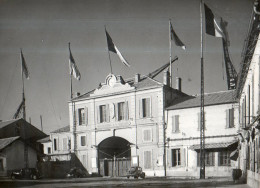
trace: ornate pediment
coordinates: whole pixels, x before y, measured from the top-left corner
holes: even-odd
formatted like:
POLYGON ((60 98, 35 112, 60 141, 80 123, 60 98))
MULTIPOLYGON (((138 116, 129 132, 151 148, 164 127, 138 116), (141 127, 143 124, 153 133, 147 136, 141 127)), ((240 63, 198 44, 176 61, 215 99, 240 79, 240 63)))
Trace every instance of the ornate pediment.
POLYGON ((102 83, 100 88, 96 89, 92 95, 91 93, 91 96, 98 95, 108 94, 113 93, 125 91, 134 89, 134 87, 132 87, 127 83, 125 83, 123 79, 120 75, 116 76, 114 74, 110 74, 106 77, 105 82, 106 83, 102 83))

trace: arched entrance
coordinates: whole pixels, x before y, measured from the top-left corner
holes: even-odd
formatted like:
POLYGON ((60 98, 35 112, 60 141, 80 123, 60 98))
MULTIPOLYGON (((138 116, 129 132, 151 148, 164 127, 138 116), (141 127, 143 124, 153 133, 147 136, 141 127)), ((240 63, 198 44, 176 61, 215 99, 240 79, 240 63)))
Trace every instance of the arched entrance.
POLYGON ((119 137, 114 136, 104 139, 98 146, 99 166, 99 170, 101 175, 104 176, 125 176, 127 172, 131 165, 131 154, 130 141, 129 143, 126 139, 119 137))

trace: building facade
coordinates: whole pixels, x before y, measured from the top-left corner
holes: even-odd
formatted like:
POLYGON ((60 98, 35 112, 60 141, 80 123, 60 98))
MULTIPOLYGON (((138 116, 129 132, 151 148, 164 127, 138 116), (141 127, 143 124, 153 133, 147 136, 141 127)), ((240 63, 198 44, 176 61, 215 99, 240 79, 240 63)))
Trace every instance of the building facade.
MULTIPOLYGON (((164 138, 165 140, 164 125, 165 120, 164 113, 165 108, 172 101, 187 95, 178 90, 169 87, 169 79, 165 78, 165 85, 149 77, 142 77, 138 74, 131 81, 124 81, 122 77, 109 74, 106 78, 104 83, 98 88, 88 93, 79 96, 75 98, 69 103, 70 119, 70 131, 73 135, 73 139, 71 139, 71 151, 75 152, 78 158, 90 173, 99 173, 104 176, 124 176, 131 165, 137 165, 141 166, 147 175, 164 175, 163 156, 164 158, 164 138)), ((165 76, 169 75, 166 71, 165 76)))
POLYGON ((249 32, 246 41, 242 55, 243 59, 241 65, 241 70, 240 70, 238 86, 237 91, 237 96, 239 99, 239 104, 240 108, 239 112, 239 120, 240 128, 239 133, 240 137, 239 158, 239 166, 243 173, 243 177, 247 179, 247 183, 252 187, 260 187, 260 124, 259 120, 260 106, 259 102, 260 98, 260 73, 259 75, 260 69, 259 60, 260 56, 259 27, 260 22, 259 11, 259 4, 256 3, 254 9, 255 11, 252 17, 250 24, 249 32))
MULTIPOLYGON (((238 142, 236 138, 239 127, 239 122, 238 118, 239 110, 235 92, 231 90, 232 91, 227 91, 205 94, 205 155, 205 173, 206 177, 228 176, 230 177, 232 173, 232 169, 237 168, 237 162, 230 160, 230 155, 232 151, 236 150, 238 142)), ((189 97, 179 100, 171 106, 167 108, 166 114, 167 120, 167 127, 166 131, 167 141, 167 175, 172 176, 186 176, 199 178, 200 174, 200 97, 199 95, 194 97, 189 97)))

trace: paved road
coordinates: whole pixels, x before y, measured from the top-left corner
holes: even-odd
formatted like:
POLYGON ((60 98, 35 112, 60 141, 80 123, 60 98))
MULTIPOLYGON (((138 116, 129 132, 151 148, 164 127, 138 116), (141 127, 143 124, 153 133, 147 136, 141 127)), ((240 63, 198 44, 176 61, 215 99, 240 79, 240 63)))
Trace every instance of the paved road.
POLYGON ((217 179, 195 180, 188 180, 157 178, 149 178, 142 180, 143 179, 134 180, 136 179, 114 178, 87 178, 83 179, 72 179, 68 180, 64 179, 58 180, 40 180, 36 181, 24 180, 18 180, 12 181, 8 180, 4 181, 0 181, 0 187, 19 187, 24 188, 28 187, 29 188, 76 188, 99 188, 103 187, 112 188, 116 188, 120 187, 124 188, 156 188, 160 187, 167 188, 192 188, 196 187, 209 188, 250 188, 245 184, 235 184, 232 180, 228 179, 217 179))

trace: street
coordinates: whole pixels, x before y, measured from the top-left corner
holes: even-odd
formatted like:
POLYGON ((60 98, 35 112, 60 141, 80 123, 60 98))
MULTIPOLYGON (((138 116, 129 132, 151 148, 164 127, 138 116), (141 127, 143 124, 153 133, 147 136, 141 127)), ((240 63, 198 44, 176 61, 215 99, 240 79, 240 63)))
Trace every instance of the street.
POLYGON ((64 188, 64 187, 68 188, 73 187, 81 188, 85 187, 89 188, 93 187, 94 188, 105 187, 112 188, 121 187, 134 188, 138 187, 145 188, 155 188, 159 187, 172 188, 191 188, 195 187, 212 188, 214 187, 223 188, 231 187, 236 188, 250 188, 245 184, 238 184, 234 183, 231 179, 225 178, 218 178, 201 180, 195 179, 196 180, 186 179, 181 179, 159 178, 155 178, 139 179, 113 178, 83 178, 81 179, 67 179, 35 180, 37 181, 31 180, 14 180, 14 181, 7 179, 0 182, 0 187, 15 187, 46 188, 64 188))

